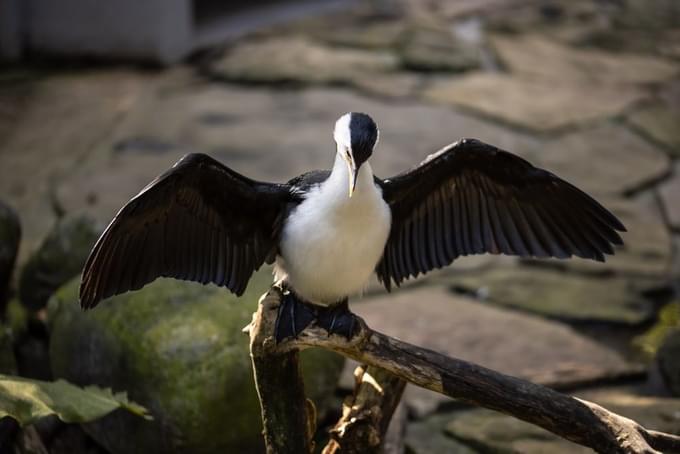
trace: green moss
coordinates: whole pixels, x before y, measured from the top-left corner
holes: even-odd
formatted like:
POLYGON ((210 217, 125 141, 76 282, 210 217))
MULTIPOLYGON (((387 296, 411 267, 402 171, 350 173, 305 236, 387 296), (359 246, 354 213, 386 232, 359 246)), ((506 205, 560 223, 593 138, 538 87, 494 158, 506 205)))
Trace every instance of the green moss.
POLYGON ((18 338, 27 330, 28 322, 28 313, 24 307, 21 304, 18 299, 11 299, 7 305, 6 310, 6 320, 14 338, 18 338))
POLYGON ((650 302, 641 296, 626 280, 619 277, 593 277, 566 273, 546 268, 523 266, 491 268, 479 273, 459 274, 452 278, 457 288, 485 295, 489 302, 551 318, 572 321, 597 321, 629 325, 637 325, 650 319, 653 313, 650 302))
MULTIPOLYGON (((78 384, 95 383, 129 391, 130 397, 150 409, 156 420, 150 424, 132 420, 123 415, 113 415, 88 426, 88 431, 112 452, 139 452, 148 451, 233 452, 260 448, 261 441, 260 410, 252 376, 247 337, 241 331, 250 321, 258 299, 269 287, 272 279, 270 269, 255 274, 244 296, 238 299, 224 289, 168 279, 160 279, 141 290, 118 296, 102 302, 96 309, 83 313, 77 306, 78 281, 74 281, 58 291, 48 306, 52 333, 51 360, 54 373, 78 384)), ((343 362, 342 358, 327 352, 304 352, 302 361, 308 393, 322 410, 328 396, 333 393, 343 362)))
POLYGON ((632 344, 637 348, 649 359, 653 359, 662 344, 669 334, 680 327, 680 302, 676 301, 666 305, 660 310, 657 323, 645 333, 635 338, 632 344))

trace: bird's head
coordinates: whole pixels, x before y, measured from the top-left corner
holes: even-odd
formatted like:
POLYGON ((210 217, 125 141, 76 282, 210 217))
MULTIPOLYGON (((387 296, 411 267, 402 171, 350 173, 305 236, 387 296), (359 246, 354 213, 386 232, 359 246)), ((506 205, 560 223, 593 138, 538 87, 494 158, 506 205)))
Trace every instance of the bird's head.
POLYGON ((350 112, 340 117, 335 124, 334 135, 334 139, 337 145, 337 152, 342 159, 347 163, 349 174, 349 196, 351 197, 354 190, 361 165, 369 159, 378 141, 379 133, 376 124, 370 116, 364 113, 350 112))

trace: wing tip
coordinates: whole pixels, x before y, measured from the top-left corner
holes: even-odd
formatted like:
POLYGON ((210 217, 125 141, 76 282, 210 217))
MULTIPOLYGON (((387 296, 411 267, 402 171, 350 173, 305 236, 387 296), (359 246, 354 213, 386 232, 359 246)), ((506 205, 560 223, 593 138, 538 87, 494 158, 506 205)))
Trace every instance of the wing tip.
POLYGON ((96 307, 99 302, 98 300, 89 296, 90 295, 86 296, 81 294, 79 298, 79 302, 81 310, 86 311, 87 311, 96 307))

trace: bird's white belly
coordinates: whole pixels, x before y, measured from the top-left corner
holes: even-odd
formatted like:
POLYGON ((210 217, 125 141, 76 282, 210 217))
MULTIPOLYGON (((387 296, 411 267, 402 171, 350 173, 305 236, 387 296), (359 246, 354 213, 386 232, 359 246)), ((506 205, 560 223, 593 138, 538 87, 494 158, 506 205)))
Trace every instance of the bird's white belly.
POLYGON ((383 253, 391 225, 391 212, 377 188, 371 184, 371 188, 364 188, 361 194, 356 194, 351 198, 344 195, 324 194, 318 189, 296 208, 287 219, 282 234, 280 256, 277 260, 277 278, 284 278, 298 295, 310 302, 327 305, 337 302, 364 289, 383 253))

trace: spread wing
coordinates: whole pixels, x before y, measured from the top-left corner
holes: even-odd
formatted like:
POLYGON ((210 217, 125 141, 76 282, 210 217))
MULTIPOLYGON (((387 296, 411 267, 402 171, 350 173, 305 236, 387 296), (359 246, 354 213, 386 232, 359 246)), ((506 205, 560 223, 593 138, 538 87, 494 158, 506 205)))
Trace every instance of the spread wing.
POLYGON ((392 281, 398 286, 403 280, 449 264, 459 256, 482 253, 505 254, 526 257, 549 257, 566 258, 574 256, 604 261, 604 254, 614 254, 612 245, 621 245, 622 241, 617 231, 626 231, 620 221, 595 200, 571 184, 515 155, 474 139, 465 139, 446 147, 410 171, 389 179, 377 181, 392 211, 393 218, 392 229, 381 260, 375 269, 378 277, 389 291, 392 281))
POLYGON ((251 274, 275 254, 282 215, 290 196, 290 186, 253 181, 233 171, 205 154, 189 154, 176 163, 173 167, 153 181, 121 209, 96 243, 84 267, 80 290, 80 301, 83 308, 92 308, 101 300, 110 296, 139 288, 159 277, 170 277, 225 286, 238 295, 243 294, 251 274))

